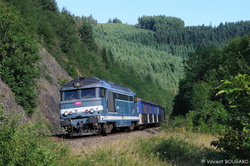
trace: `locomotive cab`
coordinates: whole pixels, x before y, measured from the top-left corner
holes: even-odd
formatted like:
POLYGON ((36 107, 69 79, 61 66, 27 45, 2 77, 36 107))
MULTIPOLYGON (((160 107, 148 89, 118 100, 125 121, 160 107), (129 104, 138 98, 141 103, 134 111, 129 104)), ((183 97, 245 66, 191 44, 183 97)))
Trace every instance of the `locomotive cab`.
POLYGON ((71 85, 74 86, 65 86, 61 88, 60 92, 61 96, 60 107, 60 120, 61 118, 60 124, 66 133, 72 135, 86 134, 87 133, 98 134, 100 130, 99 119, 100 119, 100 115, 104 109, 103 106, 105 99, 105 89, 101 87, 95 87, 91 86, 87 87, 82 86, 79 80, 71 85), (78 84, 78 86, 75 85, 78 84))

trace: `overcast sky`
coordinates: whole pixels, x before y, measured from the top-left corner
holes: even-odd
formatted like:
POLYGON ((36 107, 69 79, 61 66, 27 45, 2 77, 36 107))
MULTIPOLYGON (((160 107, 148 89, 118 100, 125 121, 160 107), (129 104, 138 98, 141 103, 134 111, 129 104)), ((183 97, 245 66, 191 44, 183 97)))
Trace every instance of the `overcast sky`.
POLYGON ((106 23, 110 19, 116 18, 120 19, 124 23, 133 24, 137 24, 137 19, 144 15, 148 16, 161 15, 177 17, 183 20, 186 26, 207 25, 217 26, 221 23, 229 22, 233 22, 250 20, 250 0, 56 0, 57 3, 60 10, 64 7, 72 14, 79 16, 88 16, 92 15, 99 23, 106 23))

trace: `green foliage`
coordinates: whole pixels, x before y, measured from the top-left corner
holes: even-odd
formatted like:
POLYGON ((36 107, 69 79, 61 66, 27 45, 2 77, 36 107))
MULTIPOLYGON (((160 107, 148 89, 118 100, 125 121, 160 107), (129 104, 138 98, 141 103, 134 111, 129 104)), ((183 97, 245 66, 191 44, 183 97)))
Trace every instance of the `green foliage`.
POLYGON ((218 27, 206 26, 203 25, 201 26, 184 27, 184 21, 178 18, 173 17, 159 16, 144 16, 138 18, 138 27, 141 28, 150 30, 155 32, 155 40, 159 44, 169 44, 173 46, 173 50, 177 45, 181 45, 185 47, 197 48, 201 45, 207 46, 212 44, 220 46, 224 46, 229 39, 238 36, 243 36, 249 34, 250 30, 249 27, 250 21, 242 22, 244 21, 233 23, 225 23, 225 25, 221 23, 218 27))
POLYGON ((96 36, 96 40, 99 46, 106 48, 106 52, 104 49, 101 50, 102 58, 107 67, 111 63, 116 66, 121 68, 121 70, 117 70, 116 68, 110 68, 111 70, 119 75, 123 75, 126 81, 120 82, 118 79, 117 82, 123 85, 128 85, 136 92, 139 97, 161 104, 163 107, 167 107, 167 113, 171 112, 172 108, 172 102, 173 97, 177 90, 177 85, 181 75, 182 66, 181 65, 181 58, 175 57, 163 51, 158 50, 158 49, 143 45, 140 38, 147 39, 147 35, 152 32, 145 30, 136 28, 136 27, 131 25, 117 24, 102 24, 94 27, 94 31, 96 36), (136 35, 140 36, 137 41, 130 40, 136 35), (114 59, 109 61, 108 62, 108 58, 114 59))
POLYGON ((247 74, 241 75, 243 74, 238 74, 233 81, 227 80, 222 80, 222 84, 216 89, 222 89, 216 95, 224 94, 225 92, 226 96, 226 99, 228 102, 230 108, 236 108, 243 109, 243 111, 249 108, 250 106, 250 76, 246 75, 247 74))
POLYGON ((217 152, 210 149, 204 148, 203 146, 199 147, 195 146, 192 144, 187 142, 187 140, 179 138, 169 137, 171 138, 165 138, 154 136, 156 137, 149 137, 148 139, 140 140, 137 141, 138 147, 139 147, 138 152, 141 156, 145 156, 148 158, 153 157, 171 164, 172 165, 201 165, 205 163, 203 162, 202 164, 202 161, 213 160, 222 160, 226 158, 225 154, 222 152, 217 152))
POLYGON ((109 23, 121 23, 122 25, 122 21, 120 19, 116 18, 112 19, 114 20, 109 19, 108 22, 109 23))
POLYGON ((195 115, 194 112, 189 112, 191 113, 187 116, 181 116, 183 115, 172 117, 171 118, 170 116, 169 121, 170 122, 161 124, 161 129, 165 131, 175 132, 176 131, 181 131, 182 133, 183 129, 185 131, 192 131, 194 130, 193 117, 195 115))
POLYGON ((212 101, 207 101, 203 106, 199 108, 194 111, 191 111, 188 113, 186 118, 192 120, 193 127, 193 131, 205 132, 205 133, 209 132, 216 133, 224 131, 224 127, 227 123, 227 120, 230 118, 227 112, 224 108, 224 107, 220 102, 212 101))
MULTIPOLYGON (((94 27, 94 32, 98 45, 110 49, 114 56, 114 61, 123 68, 132 68, 135 75, 148 83, 156 83, 161 88, 167 90, 166 100, 172 100, 173 95, 176 95, 178 82, 182 76, 182 59, 171 56, 174 55, 181 57, 187 57, 188 52, 192 51, 200 45, 207 45, 214 44, 219 46, 210 46, 207 48, 199 47, 194 53, 190 53, 189 59, 184 62, 187 74, 186 79, 180 82, 180 92, 176 99, 180 104, 175 104, 175 109, 181 112, 177 113, 178 114, 185 114, 188 110, 193 109, 192 98, 193 93, 192 91, 193 83, 201 79, 202 81, 211 83, 212 85, 207 91, 208 99, 212 99, 214 94, 213 88, 219 85, 219 80, 224 78, 223 76, 228 74, 228 70, 229 66, 226 63, 225 59, 229 59, 223 57, 223 51, 219 47, 224 45, 227 40, 235 36, 233 33, 226 37, 216 38, 214 37, 219 34, 224 35, 226 31, 221 32, 225 25, 228 29, 238 29, 239 26, 247 26, 250 22, 241 22, 223 25, 223 24, 216 28, 201 26, 195 27, 184 27, 184 22, 178 18, 161 16, 156 16, 152 17, 148 16, 144 16, 138 19, 138 25, 136 26, 120 24, 100 24, 94 27), (189 81, 194 79, 194 82, 189 81)), ((235 31, 240 35, 248 33, 248 27, 243 31, 235 31)), ((172 109, 172 103, 168 102, 167 104, 162 104, 168 106, 168 111, 172 109)), ((200 93, 200 97, 204 94, 200 93)))
POLYGON ((36 36, 32 28, 29 28, 26 23, 26 20, 21 17, 18 9, 13 7, 6 7, 8 5, 0 4, 1 8, 0 9, 0 23, 1 21, 0 30, 0 74, 4 82, 8 84, 16 95, 16 100, 26 111, 28 115, 32 114, 36 105, 36 95, 34 92, 36 85, 35 78, 37 78, 38 74, 36 63, 37 63, 39 59, 38 53, 38 46, 36 40, 36 36))
POLYGON ((203 106, 198 109, 192 110, 189 111, 185 116, 181 115, 173 117, 171 117, 170 123, 165 128, 169 130, 174 131, 182 129, 182 130, 189 131, 205 133, 211 133, 215 134, 223 132, 226 129, 225 124, 226 126, 230 117, 228 113, 220 102, 214 101, 207 101, 203 106))
POLYGON ((210 99, 212 88, 208 83, 201 81, 200 82, 194 83, 193 88, 193 95, 191 100, 191 104, 193 109, 202 109, 209 99, 210 99))
POLYGON ((216 47, 212 46, 213 47, 199 48, 194 52, 189 54, 189 58, 184 62, 185 74, 185 78, 180 82, 179 87, 179 94, 175 97, 174 115, 182 114, 186 114, 190 110, 194 110, 199 105, 201 105, 205 102, 201 102, 198 100, 218 100, 215 97, 215 87, 219 86, 221 80, 229 78, 239 73, 246 73, 246 74, 250 72, 249 67, 249 61, 248 63, 249 53, 246 51, 250 48, 247 43, 249 43, 249 35, 241 38, 237 38, 233 40, 222 50, 216 47), (199 86, 201 87, 196 90, 199 86))
POLYGON ((35 0, 35 1, 39 8, 41 8, 43 10, 48 10, 54 12, 58 11, 58 9, 57 4, 55 0, 35 0))
POLYGON ((219 148, 222 148, 231 153, 238 156, 250 157, 249 153, 250 149, 250 76, 246 75, 239 74, 232 80, 222 80, 222 84, 217 88, 221 90, 215 95, 221 95, 225 93, 225 99, 228 106, 228 111, 232 114, 230 122, 229 120, 228 128, 221 138, 220 136, 219 141, 215 141, 211 143, 219 148))
POLYGON ((185 115, 189 122, 191 121, 192 130, 206 132, 220 133, 221 135, 218 141, 211 142, 213 145, 226 150, 231 156, 240 156, 249 157, 249 144, 250 139, 249 126, 250 118, 249 114, 250 106, 249 89, 250 81, 249 77, 250 71, 249 61, 250 54, 249 50, 250 44, 250 34, 241 38, 238 37, 232 40, 224 49, 220 49, 213 47, 201 48, 190 54, 189 58, 185 63, 185 78, 180 83, 180 91, 175 100, 173 115, 185 115), (220 80, 224 80, 221 85, 220 80), (221 90, 218 93, 217 89, 221 90))
POLYGON ((110 69, 112 66, 114 62, 114 57, 112 51, 110 50, 107 51, 106 48, 103 48, 101 51, 102 60, 105 64, 105 68, 108 69, 110 69))
POLYGON ((19 124, 19 118, 8 115, 3 114, 3 112, 0 108, 0 157, 0 166, 18 165, 22 166, 45 165, 52 165, 57 166, 57 159, 60 159, 60 157, 65 156, 60 151, 64 148, 60 148, 57 144, 49 140, 49 136, 48 136, 42 131, 45 129, 42 125, 38 123, 33 125, 34 124, 19 124))
POLYGON ((218 85, 222 72, 214 69, 218 68, 223 61, 222 56, 222 51, 214 46, 209 46, 211 47, 197 49, 195 52, 189 54, 189 58, 184 61, 184 69, 185 77, 180 81, 179 88, 179 92, 174 101, 175 103, 173 115, 182 115, 186 114, 189 110, 193 110, 198 107, 203 105, 206 101, 212 99, 213 93, 213 88, 218 85))
POLYGON ((97 50, 97 47, 94 39, 93 32, 91 25, 86 24, 88 23, 83 23, 83 24, 79 29, 78 31, 80 32, 78 33, 84 46, 88 46, 86 47, 90 50, 94 50, 93 51, 97 50))
POLYGON ((97 25, 97 20, 94 19, 92 15, 91 15, 87 17, 85 16, 81 16, 83 17, 76 19, 78 20, 80 25, 81 25, 81 22, 86 23, 89 25, 97 25))
POLYGON ((70 81, 71 80, 66 79, 58 78, 58 83, 61 87, 62 86, 70 81))
POLYGON ((163 32, 180 29, 184 28, 184 21, 178 18, 174 17, 169 17, 163 16, 159 15, 161 16, 147 16, 139 17, 138 20, 138 25, 136 25, 140 28, 151 30, 160 33, 158 32, 163 32))

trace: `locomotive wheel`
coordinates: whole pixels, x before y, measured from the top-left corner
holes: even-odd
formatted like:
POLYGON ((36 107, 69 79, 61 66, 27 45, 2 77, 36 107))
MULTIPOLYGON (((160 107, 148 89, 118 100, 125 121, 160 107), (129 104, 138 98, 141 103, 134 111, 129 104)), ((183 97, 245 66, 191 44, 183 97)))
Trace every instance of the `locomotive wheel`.
POLYGON ((89 124, 88 127, 89 131, 94 134, 100 134, 100 128, 101 130, 100 124, 89 124))
POLYGON ((132 122, 131 126, 127 127, 130 128, 128 129, 132 131, 133 129, 134 131, 135 124, 133 123, 132 122))
POLYGON ((109 132, 110 134, 113 128, 113 125, 111 124, 103 124, 102 127, 102 131, 101 132, 103 136, 106 136, 109 132))

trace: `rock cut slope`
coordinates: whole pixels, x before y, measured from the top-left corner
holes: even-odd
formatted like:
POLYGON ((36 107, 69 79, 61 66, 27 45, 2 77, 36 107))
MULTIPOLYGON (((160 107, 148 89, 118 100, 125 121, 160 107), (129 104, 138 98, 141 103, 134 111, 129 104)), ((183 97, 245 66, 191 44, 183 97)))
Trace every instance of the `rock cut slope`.
POLYGON ((71 80, 71 78, 68 74, 57 62, 54 57, 43 48, 42 47, 39 51, 40 57, 41 57, 41 61, 39 65, 41 77, 37 80, 38 82, 38 87, 37 91, 38 95, 37 102, 38 105, 34 114, 32 117, 32 121, 36 121, 37 119, 41 118, 45 120, 45 124, 47 122, 52 125, 54 130, 55 134, 59 132, 60 131, 59 124, 60 119, 59 114, 59 107, 60 95, 59 91, 61 82, 65 80, 66 81, 71 80))
POLYGON ((39 64, 40 76, 37 80, 37 88, 36 93, 38 94, 37 101, 37 108, 30 119, 26 114, 22 107, 15 102, 15 95, 8 86, 8 85, 4 83, 0 76, 0 106, 4 111, 4 113, 17 116, 17 115, 21 117, 20 122, 36 122, 40 120, 50 126, 52 126, 51 131, 54 135, 60 132, 59 122, 60 120, 59 114, 59 110, 60 92, 59 94, 60 84, 64 81, 72 80, 68 74, 57 62, 54 57, 43 48, 40 48, 39 53, 41 60, 39 64))

